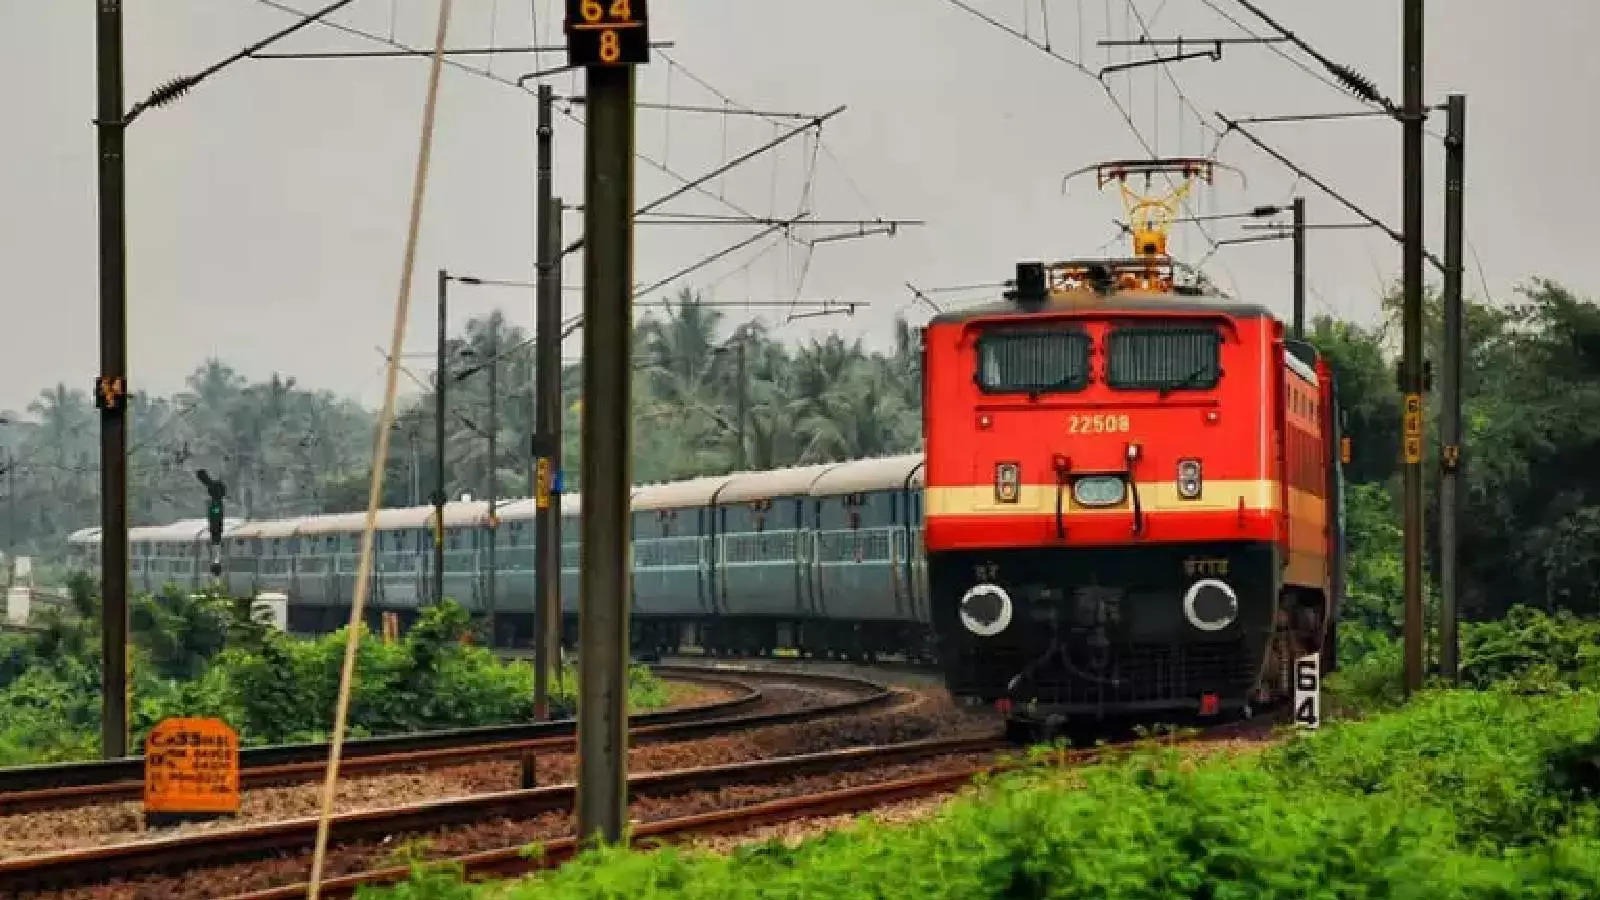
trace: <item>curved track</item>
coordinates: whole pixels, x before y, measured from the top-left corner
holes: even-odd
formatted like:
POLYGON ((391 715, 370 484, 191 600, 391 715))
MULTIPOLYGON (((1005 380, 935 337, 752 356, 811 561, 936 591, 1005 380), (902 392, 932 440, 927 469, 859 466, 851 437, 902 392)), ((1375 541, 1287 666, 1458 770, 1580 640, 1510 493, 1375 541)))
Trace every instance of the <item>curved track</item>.
MULTIPOLYGON (((58 888, 106 881, 148 872, 176 871, 308 850, 318 829, 316 816, 294 820, 0 861, 0 886, 9 891, 58 888)), ((1005 747, 997 738, 967 738, 955 740, 928 740, 878 747, 865 747, 673 771, 637 773, 629 778, 629 796, 636 798, 709 790, 729 785, 756 783, 803 774, 824 774, 846 768, 956 754, 990 753, 1005 747)), ((330 842, 334 845, 477 822, 496 817, 524 817, 572 808, 576 786, 569 783, 337 815, 332 818, 330 842)))
MULTIPOLYGON (((894 802, 948 793, 969 784, 975 776, 1036 764, 1082 765, 1129 747, 1121 742, 1091 749, 1064 751, 1033 760, 1022 756, 996 735, 918 740, 692 768, 633 774, 629 779, 630 802, 704 793, 716 806, 675 803, 668 817, 640 813, 631 835, 635 843, 649 839, 673 842, 696 836, 745 832, 763 825, 864 810, 894 802), (754 785, 767 795, 730 807, 717 791, 754 785), (813 781, 796 796, 772 795, 772 783, 807 776, 813 781), (876 772, 880 767, 885 773, 866 783, 846 772, 876 772)), ((0 861, 0 892, 10 895, 138 879, 144 892, 168 878, 182 877, 184 886, 204 882, 220 893, 230 883, 239 900, 306 897, 305 884, 263 884, 260 876, 238 880, 237 869, 275 858, 281 863, 306 853, 316 833, 316 817, 306 818, 0 861)), ((346 865, 323 885, 324 896, 349 897, 361 886, 391 883, 409 878, 409 867, 391 866, 361 847, 439 829, 468 828, 491 819, 517 820, 509 833, 524 835, 541 814, 566 817, 575 800, 575 786, 570 783, 341 814, 332 819, 332 846, 346 856, 346 865)), ((446 862, 460 865, 467 877, 513 876, 561 864, 581 848, 568 832, 547 835, 541 858, 528 858, 523 837, 513 846, 453 854, 446 862)), ((1172 744, 1252 736, 1267 722, 1235 723, 1162 742, 1172 744)))
MULTIPOLYGON (((740 696, 715 702, 631 715, 630 739, 636 743, 682 739, 860 709, 888 701, 894 693, 877 682, 835 674, 661 665, 652 667, 662 677, 736 689, 740 696), (841 696, 819 704, 797 707, 781 702, 756 685, 763 683, 791 690, 824 688, 841 696), (767 704, 775 709, 751 712, 767 704)), ((359 739, 345 742, 340 775, 368 774, 420 767, 454 765, 569 748, 577 726, 574 718, 547 722, 486 726, 359 739)), ((0 815, 139 798, 143 794, 143 756, 111 760, 0 769, 0 815)), ((248 788, 318 779, 326 772, 327 743, 256 747, 241 751, 241 788, 248 788)))

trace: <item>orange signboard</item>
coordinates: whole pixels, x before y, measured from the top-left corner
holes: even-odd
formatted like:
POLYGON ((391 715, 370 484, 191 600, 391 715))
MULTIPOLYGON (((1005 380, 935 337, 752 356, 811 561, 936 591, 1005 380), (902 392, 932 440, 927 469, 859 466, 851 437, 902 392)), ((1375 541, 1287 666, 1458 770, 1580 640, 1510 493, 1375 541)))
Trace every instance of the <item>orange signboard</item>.
POLYGON ((146 813, 189 813, 232 814, 238 811, 240 802, 239 779, 239 744, 236 732, 221 720, 209 718, 170 718, 158 723, 146 740, 144 806, 146 813))

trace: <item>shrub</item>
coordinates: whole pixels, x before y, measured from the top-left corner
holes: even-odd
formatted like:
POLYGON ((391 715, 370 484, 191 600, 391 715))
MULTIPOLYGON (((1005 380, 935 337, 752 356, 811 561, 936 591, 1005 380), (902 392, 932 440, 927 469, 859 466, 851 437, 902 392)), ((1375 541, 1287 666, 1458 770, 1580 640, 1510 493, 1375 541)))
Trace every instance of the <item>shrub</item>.
POLYGON ((1257 755, 1219 756, 1194 764, 1173 748, 1144 749, 1121 761, 1076 771, 1031 770, 999 778, 918 825, 890 828, 867 821, 790 848, 775 842, 749 846, 725 856, 666 848, 653 853, 607 849, 586 854, 563 868, 514 885, 468 888, 447 872, 432 871, 397 890, 364 890, 366 898, 493 896, 517 900, 625 898, 791 898, 855 900, 893 896, 939 898, 1378 897, 1572 897, 1600 895, 1600 809, 1592 795, 1553 776, 1574 747, 1592 746, 1600 736, 1600 693, 1530 698, 1501 691, 1430 693, 1405 710, 1368 721, 1335 725, 1257 755))
MULTIPOLYGON (((304 640, 249 624, 226 601, 169 591, 155 597, 136 598, 138 628, 130 673, 133 692, 130 727, 135 748, 156 723, 172 715, 222 718, 238 731, 243 745, 325 741, 337 694, 348 630, 304 640)), ((533 671, 528 663, 502 661, 489 650, 461 642, 471 625, 465 608, 448 602, 428 607, 403 640, 388 645, 362 627, 349 715, 349 735, 357 736, 527 721, 532 715, 533 671)), ((94 622, 56 621, 43 635, 0 637, 0 765, 95 757, 100 719, 98 641, 94 622)), ((647 667, 635 666, 629 676, 630 706, 637 711, 666 704, 665 686, 647 667)), ((576 676, 569 668, 551 686, 552 715, 569 715, 576 707, 576 676)))

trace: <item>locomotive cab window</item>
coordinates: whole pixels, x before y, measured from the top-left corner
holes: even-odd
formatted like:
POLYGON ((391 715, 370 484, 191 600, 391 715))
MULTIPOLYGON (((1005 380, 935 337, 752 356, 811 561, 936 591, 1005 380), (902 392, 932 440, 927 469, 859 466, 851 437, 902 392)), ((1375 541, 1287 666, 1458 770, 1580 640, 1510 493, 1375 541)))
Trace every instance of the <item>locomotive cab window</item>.
POLYGON ((1113 389, 1134 390, 1204 390, 1214 388, 1221 378, 1221 335, 1213 327, 1186 325, 1136 325, 1116 328, 1109 333, 1107 340, 1107 382, 1113 389))
POLYGON ((1079 391, 1088 383, 1090 339, 1085 332, 1075 329, 1017 329, 986 332, 977 341, 978 367, 974 380, 985 393, 1033 393, 1079 391))

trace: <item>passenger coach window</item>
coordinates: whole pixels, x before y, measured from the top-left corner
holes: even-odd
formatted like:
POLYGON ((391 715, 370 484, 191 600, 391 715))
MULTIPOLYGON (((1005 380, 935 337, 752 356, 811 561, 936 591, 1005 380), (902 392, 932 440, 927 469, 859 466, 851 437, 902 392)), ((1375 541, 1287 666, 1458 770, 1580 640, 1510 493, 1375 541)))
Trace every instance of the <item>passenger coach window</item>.
POLYGON ((1077 391, 1084 388, 1088 379, 1088 359, 1090 342, 1086 333, 1074 330, 1036 330, 991 331, 980 337, 977 345, 979 362, 976 380, 982 390, 989 393, 1024 392, 1077 391))
POLYGON ((1220 357, 1221 336, 1213 328, 1186 326, 1129 326, 1113 330, 1108 337, 1108 361, 1107 382, 1112 388, 1154 390, 1207 389, 1215 387, 1221 376, 1220 357))

